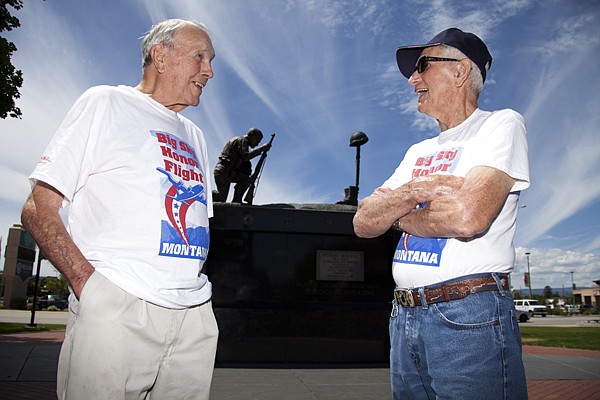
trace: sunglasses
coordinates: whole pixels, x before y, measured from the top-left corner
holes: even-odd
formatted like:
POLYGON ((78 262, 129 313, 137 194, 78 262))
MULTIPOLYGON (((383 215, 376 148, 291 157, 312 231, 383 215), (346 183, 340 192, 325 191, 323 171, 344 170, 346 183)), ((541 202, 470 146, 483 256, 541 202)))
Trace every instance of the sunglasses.
POLYGON ((450 58, 445 58, 428 56, 424 56, 419 58, 415 66, 415 70, 420 74, 421 74, 426 71, 429 67, 431 62, 436 62, 451 61, 455 62, 462 61, 462 60, 450 58))

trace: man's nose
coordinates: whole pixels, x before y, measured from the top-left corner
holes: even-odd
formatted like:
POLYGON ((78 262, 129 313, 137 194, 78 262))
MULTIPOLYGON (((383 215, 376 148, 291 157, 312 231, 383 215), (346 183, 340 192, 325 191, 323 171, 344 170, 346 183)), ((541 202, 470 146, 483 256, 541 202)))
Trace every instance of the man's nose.
POLYGON ((417 83, 420 79, 420 75, 416 69, 415 70, 409 78, 408 81, 409 84, 415 86, 417 83))
POLYGON ((208 63, 203 69, 202 73, 209 79, 213 78, 214 76, 214 74, 211 63, 208 63))

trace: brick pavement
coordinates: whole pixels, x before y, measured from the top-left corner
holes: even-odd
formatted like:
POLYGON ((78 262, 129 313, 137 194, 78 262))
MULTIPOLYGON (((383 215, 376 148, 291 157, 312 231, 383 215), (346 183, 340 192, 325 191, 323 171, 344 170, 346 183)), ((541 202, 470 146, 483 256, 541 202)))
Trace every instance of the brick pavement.
MULTIPOLYGON (((600 379, 589 380, 577 379, 556 379, 550 380, 543 379, 539 380, 528 380, 529 400, 546 400, 559 399, 564 400, 579 399, 600 400, 600 379)), ((38 380, 31 376, 24 381, 21 376, 13 377, 0 376, 0 400, 56 400, 56 383, 52 379, 38 380)), ((54 350, 53 354, 44 356, 57 360, 59 347, 64 335, 64 331, 53 331, 51 332, 38 332, 4 335, 0 335, 0 353, 3 357, 1 362, 5 362, 4 356, 7 348, 15 350, 15 346, 28 346, 32 349, 31 354, 37 348, 47 348, 51 345, 54 350)), ((550 348, 535 346, 524 346, 524 355, 532 354, 556 356, 579 357, 586 359, 593 359, 600 358, 600 351, 550 348)), ((271 393, 272 397, 264 397, 260 400, 272 399, 286 399, 286 392, 285 383, 278 385, 274 382, 270 382, 282 387, 282 392, 278 394, 271 393)), ((239 400, 250 399, 243 394, 239 394, 239 400)), ((340 378, 345 374, 344 369, 340 369, 340 378)), ((253 374, 260 373, 260 370, 253 369, 253 374)), ((328 369, 327 374, 336 372, 328 369)), ((29 362, 36 362, 35 358, 33 361, 25 360, 29 362)), ((330 395, 328 399, 334 399, 330 395)), ((20 373, 24 373, 22 368, 20 373)), ((364 400, 368 399, 363 396, 364 400)), ((221 400, 217 398, 213 400, 221 400)))

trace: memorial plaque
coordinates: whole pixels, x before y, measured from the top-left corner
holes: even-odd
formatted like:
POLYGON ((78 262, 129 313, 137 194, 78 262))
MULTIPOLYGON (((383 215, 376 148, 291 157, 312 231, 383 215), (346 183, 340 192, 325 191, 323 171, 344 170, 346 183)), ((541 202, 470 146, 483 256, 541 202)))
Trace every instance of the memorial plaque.
POLYGON ((353 251, 333 251, 317 250, 317 280, 334 281, 364 281, 364 256, 363 252, 353 251))

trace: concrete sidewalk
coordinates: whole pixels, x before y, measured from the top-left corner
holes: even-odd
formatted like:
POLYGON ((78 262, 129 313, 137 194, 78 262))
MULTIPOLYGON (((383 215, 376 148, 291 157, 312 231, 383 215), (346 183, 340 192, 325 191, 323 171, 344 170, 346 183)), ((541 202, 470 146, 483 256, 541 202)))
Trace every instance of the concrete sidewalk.
MULTIPOLYGON (((286 400, 345 399, 349 400, 390 399, 389 369, 384 366, 334 366, 330 367, 286 366, 273 365, 268 367, 220 368, 215 369, 210 399, 219 400, 286 400)), ((56 400, 56 367, 61 343, 64 336, 64 331, 53 331, 0 335, 0 400, 56 400)), ((533 400, 550 399, 600 399, 600 351, 560 349, 531 346, 524 346, 524 361, 528 380, 529 398, 533 400)))

